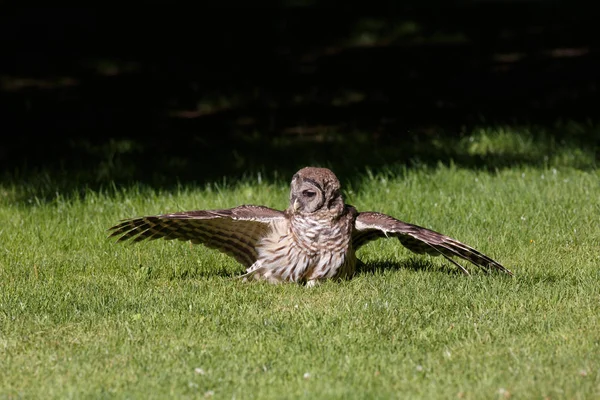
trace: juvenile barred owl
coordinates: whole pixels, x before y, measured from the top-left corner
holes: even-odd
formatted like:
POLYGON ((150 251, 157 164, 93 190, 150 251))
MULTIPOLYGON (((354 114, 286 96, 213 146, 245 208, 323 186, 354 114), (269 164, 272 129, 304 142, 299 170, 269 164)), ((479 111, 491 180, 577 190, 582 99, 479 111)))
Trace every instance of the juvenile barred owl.
POLYGON ((467 245, 434 231, 398 220, 390 216, 375 212, 359 212, 352 206, 345 204, 340 191, 340 183, 332 171, 322 168, 305 167, 292 177, 289 206, 284 212, 261 206, 245 205, 229 209, 191 211, 127 219, 109 229, 113 231, 110 237, 119 236, 118 241, 131 240, 136 242, 161 238, 168 240, 176 239, 215 248, 233 257, 246 267, 245 279, 260 279, 275 283, 287 281, 303 283, 312 286, 328 278, 347 279, 353 277, 358 261, 355 252, 367 242, 380 238, 396 237, 408 249, 418 254, 441 255, 458 267, 463 273, 468 274, 468 270, 450 258, 456 256, 486 270, 496 269, 512 275, 510 271, 497 262, 467 245))

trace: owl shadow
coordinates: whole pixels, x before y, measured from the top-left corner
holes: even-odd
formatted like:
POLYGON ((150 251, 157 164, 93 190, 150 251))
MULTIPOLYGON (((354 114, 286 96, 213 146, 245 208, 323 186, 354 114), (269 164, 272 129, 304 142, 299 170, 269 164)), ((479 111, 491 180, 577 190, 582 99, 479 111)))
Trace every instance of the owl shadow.
POLYGON ((199 268, 194 268, 178 270, 173 270, 168 273, 168 280, 191 280, 209 278, 215 277, 230 278, 235 278, 241 276, 243 272, 237 271, 233 271, 227 268, 219 268, 213 269, 199 268))
POLYGON ((379 260, 364 262, 360 262, 357 267, 357 274, 378 274, 388 270, 407 270, 433 272, 443 272, 451 275, 462 274, 459 270, 444 265, 442 266, 434 264, 429 259, 414 258, 410 258, 401 262, 385 260, 381 261, 379 260))

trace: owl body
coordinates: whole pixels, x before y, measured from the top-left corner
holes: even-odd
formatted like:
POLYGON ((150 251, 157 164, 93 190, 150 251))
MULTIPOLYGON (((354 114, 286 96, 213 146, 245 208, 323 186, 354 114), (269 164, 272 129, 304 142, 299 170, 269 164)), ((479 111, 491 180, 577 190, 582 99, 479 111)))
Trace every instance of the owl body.
POLYGON ((359 212, 353 207, 344 203, 340 190, 340 184, 333 172, 325 168, 305 167, 292 176, 288 207, 284 212, 262 206, 244 205, 230 209, 189 211, 127 219, 110 228, 119 241, 129 240, 136 241, 159 239, 189 241, 219 250, 233 257, 247 269, 242 277, 247 280, 265 280, 272 283, 287 282, 299 282, 312 286, 326 279, 349 279, 354 275, 356 267, 360 262, 354 253, 368 242, 381 238, 396 238, 406 248, 418 254, 441 255, 460 269, 465 275, 469 273, 466 268, 454 261, 453 257, 462 258, 485 270, 495 269, 511 275, 511 271, 492 259, 467 245, 435 231, 401 221, 390 216, 376 212, 359 212))
POLYGON ((323 213, 309 217, 298 215, 292 215, 286 220, 273 223, 271 231, 259 243, 257 247, 258 254, 257 261, 247 270, 246 279, 263 279, 274 283, 281 282, 301 282, 311 286, 327 279, 350 279, 355 272, 356 258, 351 239, 353 226, 357 213, 353 207, 346 206, 341 216, 333 216, 329 213, 323 213))

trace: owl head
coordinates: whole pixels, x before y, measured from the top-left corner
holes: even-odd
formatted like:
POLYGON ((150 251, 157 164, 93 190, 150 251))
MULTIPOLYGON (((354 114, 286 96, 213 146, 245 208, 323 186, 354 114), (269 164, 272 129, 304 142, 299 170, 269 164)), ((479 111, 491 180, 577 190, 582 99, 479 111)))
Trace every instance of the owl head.
POLYGON ((289 212, 293 214, 309 215, 310 214, 327 214, 335 218, 344 212, 344 203, 343 198, 340 192, 340 185, 339 181, 333 172, 325 168, 305 167, 297 172, 293 177, 291 183, 289 212))

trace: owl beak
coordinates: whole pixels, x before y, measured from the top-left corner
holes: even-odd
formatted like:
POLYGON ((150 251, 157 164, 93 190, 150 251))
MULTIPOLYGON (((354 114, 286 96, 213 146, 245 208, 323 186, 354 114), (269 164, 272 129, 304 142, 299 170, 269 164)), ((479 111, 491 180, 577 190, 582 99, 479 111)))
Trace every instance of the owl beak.
POLYGON ((296 197, 293 202, 293 208, 296 213, 298 211, 300 207, 300 203, 296 197))

